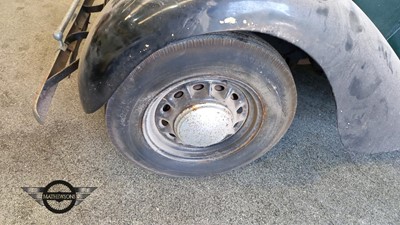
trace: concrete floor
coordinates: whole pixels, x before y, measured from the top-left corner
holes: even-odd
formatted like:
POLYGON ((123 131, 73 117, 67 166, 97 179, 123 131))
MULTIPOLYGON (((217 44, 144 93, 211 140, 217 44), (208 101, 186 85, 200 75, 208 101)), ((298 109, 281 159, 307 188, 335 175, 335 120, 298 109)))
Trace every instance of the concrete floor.
POLYGON ((300 71, 295 74, 298 85, 299 105, 295 121, 286 136, 270 153, 248 166, 220 176, 191 179, 168 178, 153 174, 136 167, 114 148, 106 133, 103 110, 91 115, 84 115, 78 97, 76 76, 62 82, 58 89, 47 124, 43 126, 37 124, 31 113, 31 107, 34 94, 52 62, 57 44, 50 35, 58 24, 71 1, 44 0, 40 1, 16 0, 0 2, 0 168, 0 224, 381 224, 400 224, 400 152, 370 156, 349 154, 342 148, 336 128, 335 105, 327 81, 321 77, 311 78, 300 71), (19 187, 44 186, 55 179, 65 179, 75 186, 92 186, 99 187, 84 202, 65 214, 57 215, 40 206, 19 187))

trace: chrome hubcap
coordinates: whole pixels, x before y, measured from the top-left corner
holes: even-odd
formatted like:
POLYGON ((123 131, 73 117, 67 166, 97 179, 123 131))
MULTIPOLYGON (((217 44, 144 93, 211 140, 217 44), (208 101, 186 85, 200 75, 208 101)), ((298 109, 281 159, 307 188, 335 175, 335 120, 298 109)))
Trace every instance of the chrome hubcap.
POLYGON ((235 133, 232 113, 229 109, 219 104, 209 103, 204 104, 195 105, 183 111, 177 118, 174 125, 177 136, 183 144, 199 147, 204 147, 219 143, 226 137, 235 133))

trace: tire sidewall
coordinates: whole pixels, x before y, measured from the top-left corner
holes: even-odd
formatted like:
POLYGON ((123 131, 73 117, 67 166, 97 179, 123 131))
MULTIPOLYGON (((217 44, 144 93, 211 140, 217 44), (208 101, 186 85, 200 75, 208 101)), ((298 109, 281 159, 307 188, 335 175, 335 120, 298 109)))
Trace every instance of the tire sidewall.
POLYGON ((175 176, 186 176, 207 175, 221 173, 251 162, 264 154, 276 144, 287 130, 293 118, 296 104, 294 83, 290 71, 274 49, 268 45, 257 42, 252 42, 235 39, 227 42, 222 39, 220 45, 217 41, 211 45, 203 42, 204 46, 193 48, 193 43, 185 43, 185 50, 176 51, 176 46, 170 46, 149 57, 138 66, 128 77, 109 100, 106 113, 108 130, 113 143, 128 157, 143 167, 158 173, 175 176), (143 117, 148 105, 157 95, 171 84, 198 76, 219 77, 235 80, 248 85, 257 93, 262 104, 263 114, 258 116, 263 116, 258 132, 246 146, 219 160, 210 160, 200 163, 173 160, 162 155, 155 151, 148 145, 143 133, 143 117))

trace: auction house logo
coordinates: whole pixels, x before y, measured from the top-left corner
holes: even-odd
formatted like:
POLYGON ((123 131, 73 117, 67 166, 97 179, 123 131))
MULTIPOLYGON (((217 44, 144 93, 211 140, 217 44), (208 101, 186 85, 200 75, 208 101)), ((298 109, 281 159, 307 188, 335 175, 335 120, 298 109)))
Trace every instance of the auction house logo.
POLYGON ((96 189, 96 187, 74 187, 66 181, 61 180, 57 180, 50 183, 45 187, 21 187, 26 192, 41 205, 46 207, 49 210, 54 213, 65 213, 72 209, 73 207, 78 205, 96 189))

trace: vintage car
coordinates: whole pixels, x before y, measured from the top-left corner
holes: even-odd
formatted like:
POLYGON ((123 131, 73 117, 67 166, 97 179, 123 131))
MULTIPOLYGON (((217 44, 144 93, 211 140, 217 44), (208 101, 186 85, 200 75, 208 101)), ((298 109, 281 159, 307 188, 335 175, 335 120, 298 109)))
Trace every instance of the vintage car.
POLYGON ((396 0, 149 0, 112 0, 96 6, 93 0, 74 0, 64 19, 54 35, 60 46, 55 62, 39 91, 34 107, 34 113, 38 121, 43 124, 58 83, 77 69, 79 74, 79 91, 83 108, 86 113, 92 113, 105 106, 108 131, 113 143, 130 159, 142 167, 158 173, 173 176, 201 176, 221 173, 252 162, 274 147, 289 128, 295 114, 297 102, 296 88, 290 65, 306 58, 327 76, 336 100, 338 124, 342 142, 349 151, 372 153, 400 150, 400 59, 400 2, 396 0), (97 12, 101 13, 87 32, 90 14, 97 12), (85 39, 82 52, 78 54, 80 43, 85 39))

